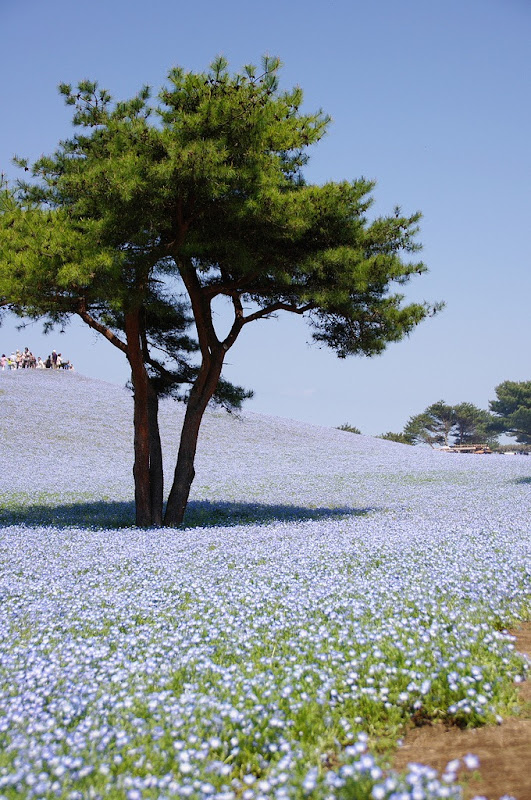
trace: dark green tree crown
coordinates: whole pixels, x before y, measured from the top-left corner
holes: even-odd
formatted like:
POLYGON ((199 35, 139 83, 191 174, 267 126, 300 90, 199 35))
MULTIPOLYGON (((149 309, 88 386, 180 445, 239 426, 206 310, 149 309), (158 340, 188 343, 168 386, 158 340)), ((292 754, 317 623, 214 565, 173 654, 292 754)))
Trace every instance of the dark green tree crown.
POLYGON ((364 179, 308 186, 301 171, 308 159, 308 148, 324 135, 330 119, 320 111, 313 114, 301 113, 302 90, 279 91, 279 59, 266 57, 260 73, 251 66, 231 76, 224 59, 217 59, 205 74, 172 69, 154 104, 148 86, 127 102, 117 102, 94 82, 82 81, 76 89, 64 84, 60 88, 67 104, 74 107, 73 124, 80 129, 72 139, 62 142, 53 156, 40 158, 31 168, 22 158, 16 163, 33 174, 33 182, 19 182, 15 198, 25 213, 26 234, 33 214, 42 239, 38 252, 48 249, 55 260, 54 289, 62 286, 68 297, 76 292, 87 300, 104 295, 117 312, 157 291, 156 282, 186 264, 192 264, 209 299, 222 294, 258 309, 289 310, 307 314, 315 340, 331 347, 341 358, 354 353, 379 354, 389 341, 398 341, 441 304, 403 304, 403 294, 389 292, 392 284, 402 285, 425 270, 423 263, 403 260, 421 248, 417 241, 419 213, 404 217, 398 208, 389 216, 367 222, 373 183, 364 179), (48 216, 46 227, 39 224, 43 214, 48 216))

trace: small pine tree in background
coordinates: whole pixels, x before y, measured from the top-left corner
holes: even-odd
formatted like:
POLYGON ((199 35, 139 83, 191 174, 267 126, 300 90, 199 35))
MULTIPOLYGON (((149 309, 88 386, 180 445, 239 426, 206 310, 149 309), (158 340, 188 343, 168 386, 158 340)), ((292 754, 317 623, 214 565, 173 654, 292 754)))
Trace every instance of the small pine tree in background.
POLYGON ((356 434, 361 434, 361 430, 355 426, 353 426, 348 423, 344 423, 336 428, 336 429, 356 434))
POLYGON ((399 433, 387 432, 376 437, 381 439, 403 444, 412 445, 413 443, 410 437, 403 432, 399 433))

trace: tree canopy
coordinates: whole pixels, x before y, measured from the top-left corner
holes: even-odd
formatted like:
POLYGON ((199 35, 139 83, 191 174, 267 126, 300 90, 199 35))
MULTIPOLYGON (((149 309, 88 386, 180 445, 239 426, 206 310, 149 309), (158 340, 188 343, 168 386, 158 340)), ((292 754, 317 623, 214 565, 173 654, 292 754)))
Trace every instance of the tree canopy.
POLYGON ((424 443, 432 446, 435 444, 449 445, 449 438, 455 422, 454 409, 442 400, 427 407, 425 411, 410 418, 406 424, 404 431, 404 435, 413 444, 419 444, 424 443))
POLYGON ((445 445, 463 445, 475 443, 494 443, 501 428, 499 423, 492 414, 468 402, 464 402, 451 406, 441 400, 429 406, 421 413, 410 417, 401 435, 405 443, 414 444, 445 445))
MULTIPOLYGON (((131 365, 135 402, 135 490, 138 524, 155 522, 150 469, 156 459, 156 409, 148 410, 162 383, 191 387, 182 394, 187 404, 175 474, 166 509, 165 524, 176 525, 182 521, 193 479, 197 437, 206 406, 224 386, 228 402, 240 403, 246 392, 223 383, 221 373, 226 355, 246 325, 284 311, 306 317, 315 341, 330 347, 341 358, 358 354, 373 356, 408 334, 440 305, 405 303, 400 288, 427 267, 416 259, 419 212, 404 216, 398 207, 388 216, 368 219, 374 182, 364 179, 311 185, 303 177, 309 148, 322 138, 331 120, 322 112, 303 113, 301 88, 283 91, 278 84, 279 60, 265 57, 260 72, 250 65, 232 75, 224 59, 218 58, 207 72, 196 73, 174 68, 154 102, 147 86, 129 101, 116 101, 95 82, 83 81, 75 88, 65 84, 59 88, 73 112, 74 136, 32 165, 18 157, 17 163, 32 179, 4 189, 0 220, 0 300, 17 313, 54 320, 75 313, 124 352, 131 365), (233 314, 227 334, 216 329, 212 303, 224 296, 233 314)), ((161 508, 160 486, 154 506, 161 508)))
POLYGON ((507 380, 495 387, 497 399, 489 403, 490 409, 497 417, 504 432, 516 438, 517 442, 524 444, 531 444, 531 381, 516 382, 507 380))
POLYGON ((458 445, 463 445, 475 443, 495 443, 499 434, 502 429, 495 417, 487 411, 479 408, 473 404, 468 402, 464 402, 454 405, 454 443, 458 445))

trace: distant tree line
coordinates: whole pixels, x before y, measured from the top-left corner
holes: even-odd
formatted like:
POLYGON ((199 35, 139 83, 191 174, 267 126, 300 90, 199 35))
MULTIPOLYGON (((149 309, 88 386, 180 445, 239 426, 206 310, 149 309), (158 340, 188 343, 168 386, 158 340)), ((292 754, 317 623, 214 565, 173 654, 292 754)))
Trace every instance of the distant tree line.
MULTIPOLYGON (((379 438, 411 445, 423 444, 445 446, 475 444, 487 444, 492 447, 498 447, 498 437, 502 434, 514 437, 519 444, 524 446, 531 444, 531 381, 516 382, 507 380, 498 385, 495 389, 497 399, 489 402, 489 411, 481 409, 469 402, 463 402, 452 406, 441 400, 427 407, 424 411, 409 418, 402 432, 389 432, 382 434, 379 438)), ((359 429, 346 423, 339 429, 359 433, 359 429)))

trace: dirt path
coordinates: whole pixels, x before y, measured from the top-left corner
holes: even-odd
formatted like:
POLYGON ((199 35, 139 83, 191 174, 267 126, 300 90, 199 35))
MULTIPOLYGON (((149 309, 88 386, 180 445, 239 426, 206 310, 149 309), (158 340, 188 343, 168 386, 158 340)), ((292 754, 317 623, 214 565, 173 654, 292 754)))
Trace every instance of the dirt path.
MULTIPOLYGON (((519 686, 519 693, 522 703, 522 716, 506 718, 501 725, 490 726, 469 730, 460 730, 454 727, 447 728, 442 725, 431 725, 413 729, 407 733, 393 760, 393 768, 403 771, 411 761, 426 764, 442 772, 450 761, 461 758, 470 753, 476 755, 480 762, 479 769, 472 773, 462 768, 458 774, 463 777, 464 800, 469 800, 477 795, 483 796, 490 800, 497 800, 504 795, 514 796, 518 800, 531 800, 531 679, 519 686)), ((514 633, 517 638, 515 647, 531 657, 531 623, 527 623, 514 633)))

